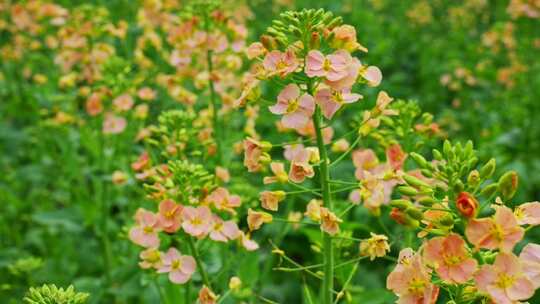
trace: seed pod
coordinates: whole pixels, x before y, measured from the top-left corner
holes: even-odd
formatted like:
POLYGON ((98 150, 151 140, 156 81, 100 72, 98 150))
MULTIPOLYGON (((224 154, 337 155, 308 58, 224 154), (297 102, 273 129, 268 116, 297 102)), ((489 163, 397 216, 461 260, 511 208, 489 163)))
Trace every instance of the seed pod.
POLYGON ((491 158, 480 170, 480 178, 482 179, 486 179, 490 178, 493 174, 496 168, 496 160, 495 158, 491 158))
POLYGON ((409 196, 415 196, 419 194, 418 190, 412 187, 408 186, 399 186, 398 189, 399 192, 404 195, 409 196))

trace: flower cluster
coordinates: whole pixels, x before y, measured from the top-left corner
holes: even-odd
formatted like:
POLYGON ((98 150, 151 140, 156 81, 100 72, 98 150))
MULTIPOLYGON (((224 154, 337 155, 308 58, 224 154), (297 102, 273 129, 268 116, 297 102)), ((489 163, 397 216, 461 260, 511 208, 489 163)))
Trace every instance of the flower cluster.
POLYGON ((387 286, 399 296, 401 303, 435 302, 440 290, 444 290, 460 303, 474 303, 488 299, 496 303, 515 303, 531 298, 539 286, 538 275, 540 245, 529 243, 522 250, 519 256, 514 255, 515 246, 524 239, 525 231, 540 223, 540 202, 532 202, 519 205, 512 210, 510 202, 516 192, 518 181, 517 174, 512 171, 505 174, 496 182, 490 182, 495 170, 495 159, 490 160, 477 170, 477 159, 470 141, 464 148, 460 144, 452 145, 447 141, 442 152, 433 150, 434 162, 428 162, 418 154, 410 155, 421 169, 418 176, 403 176, 405 185, 398 188, 403 198, 391 201, 393 218, 401 224, 421 230, 418 235, 425 239, 416 253, 410 248, 402 250, 400 256, 411 256, 406 260, 400 259, 398 265, 388 277, 387 286), (404 273, 404 265, 417 264, 404 273))

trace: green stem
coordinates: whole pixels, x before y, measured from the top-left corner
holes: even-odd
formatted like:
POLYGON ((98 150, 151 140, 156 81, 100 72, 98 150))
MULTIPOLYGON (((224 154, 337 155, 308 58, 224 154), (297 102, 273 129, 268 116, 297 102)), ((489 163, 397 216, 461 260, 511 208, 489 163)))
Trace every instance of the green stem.
POLYGON ((190 250, 193 256, 196 261, 197 266, 201 275, 203 282, 207 287, 211 289, 211 286, 210 281, 203 265, 201 260, 197 249, 192 237, 188 235, 187 240, 188 238, 188 244, 190 248, 190 250))
POLYGON ((154 281, 155 286, 158 292, 160 300, 160 303, 169 304, 169 302, 167 296, 162 287, 159 283, 157 277, 155 277, 153 281, 154 281))
MULTIPOLYGON (((326 148, 323 139, 321 126, 322 118, 321 109, 317 105, 313 118, 316 134, 317 144, 321 160, 319 172, 320 185, 322 189, 323 205, 331 211, 332 211, 333 207, 331 196, 330 177, 328 165, 328 157, 326 148)), ((332 292, 334 289, 334 256, 332 240, 332 236, 323 232, 323 243, 324 265, 324 273, 322 294, 323 298, 321 303, 326 304, 333 304, 333 297, 332 292)), ((310 84, 309 89, 310 93, 312 93, 313 89, 310 84)))
MULTIPOLYGON (((212 78, 213 70, 213 51, 208 48, 206 56, 208 71, 208 83, 210 91, 210 96, 213 124, 214 137, 216 142, 216 149, 218 164, 222 164, 223 160, 222 153, 222 145, 221 140, 222 140, 220 123, 218 115, 219 110, 218 105, 217 97, 214 85, 212 78)), ((205 18, 205 30, 209 36, 210 30, 210 22, 209 17, 206 13, 205 18)))
POLYGON ((99 167, 99 176, 97 178, 97 184, 99 188, 99 204, 101 215, 101 227, 98 227, 97 231, 100 235, 102 246, 105 271, 105 276, 107 288, 110 287, 112 278, 111 274, 112 256, 108 228, 109 213, 108 182, 104 178, 108 171, 108 158, 105 152, 105 148, 107 147, 106 138, 106 134, 105 136, 98 127, 99 147, 98 157, 99 167))

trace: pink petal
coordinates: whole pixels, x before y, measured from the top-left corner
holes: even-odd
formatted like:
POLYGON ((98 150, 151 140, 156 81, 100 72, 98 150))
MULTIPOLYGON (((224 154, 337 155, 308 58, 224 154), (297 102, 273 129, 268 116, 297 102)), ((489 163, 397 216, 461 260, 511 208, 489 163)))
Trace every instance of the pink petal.
POLYGON ((378 67, 374 66, 369 66, 366 70, 363 77, 368 81, 368 85, 372 87, 376 87, 377 86, 381 83, 382 79, 382 73, 378 67))
POLYGON ((308 122, 309 121, 308 117, 304 115, 304 114, 297 111, 292 113, 286 114, 283 116, 281 121, 286 128, 290 128, 297 129, 304 127, 308 122))
POLYGON ((296 99, 300 95, 300 91, 299 87, 295 84, 289 84, 281 91, 277 98, 278 102, 284 102, 288 104, 289 102, 290 101, 296 99))
POLYGON ((506 289, 507 294, 510 299, 515 300, 525 300, 533 296, 534 294, 535 289, 533 285, 527 278, 523 277, 517 279, 516 280, 513 285, 506 289))
POLYGON ((274 114, 279 115, 285 114, 287 111, 288 104, 284 102, 279 102, 272 106, 270 106, 268 107, 269 111, 274 114))
POLYGON ((311 95, 307 94, 303 94, 299 101, 299 105, 306 115, 311 116, 314 112, 315 108, 315 104, 314 99, 311 95))
POLYGON ((181 267, 180 271, 181 270, 184 273, 190 275, 195 272, 196 267, 196 263, 195 259, 191 256, 188 255, 184 255, 180 257, 181 267))
POLYGON ((190 275, 188 275, 178 270, 177 270, 169 273, 169 280, 174 283, 179 284, 183 284, 187 282, 190 278, 190 275))

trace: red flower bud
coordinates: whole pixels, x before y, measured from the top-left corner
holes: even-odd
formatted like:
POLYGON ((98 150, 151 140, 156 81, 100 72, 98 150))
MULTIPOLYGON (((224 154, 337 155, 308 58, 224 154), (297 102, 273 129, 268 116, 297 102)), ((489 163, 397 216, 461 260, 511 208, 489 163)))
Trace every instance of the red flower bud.
POLYGON ((457 208, 461 214, 463 216, 467 218, 472 218, 476 217, 478 210, 479 205, 478 202, 470 193, 466 192, 461 192, 458 196, 456 203, 457 208))
POLYGON ((393 220, 402 225, 405 225, 406 223, 406 215, 404 212, 397 208, 392 208, 391 213, 390 211, 390 216, 393 220))

